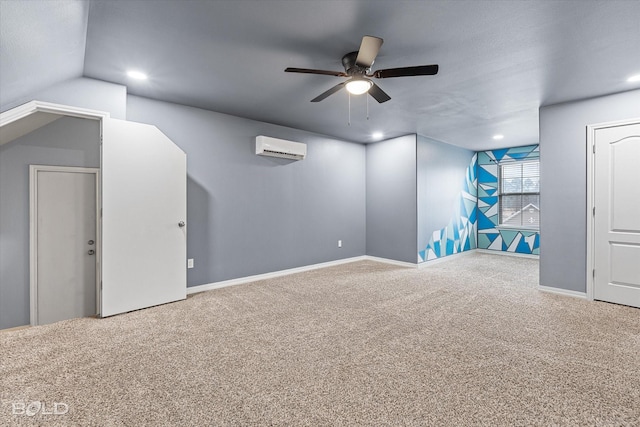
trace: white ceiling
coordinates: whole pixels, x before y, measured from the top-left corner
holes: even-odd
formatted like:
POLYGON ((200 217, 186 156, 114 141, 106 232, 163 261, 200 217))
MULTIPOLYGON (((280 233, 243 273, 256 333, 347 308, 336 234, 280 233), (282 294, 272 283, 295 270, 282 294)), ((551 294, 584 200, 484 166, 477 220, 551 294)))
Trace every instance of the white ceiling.
POLYGON ((179 103, 316 132, 357 142, 370 142, 372 131, 383 131, 386 137, 415 133, 474 150, 538 143, 538 107, 639 88, 640 83, 630 84, 625 79, 640 72, 640 1, 525 1, 277 0, 200 0, 138 1, 0 0, 0 99, 3 105, 59 81, 82 76, 127 85, 130 94, 179 103), (351 125, 348 125, 348 97, 343 90, 316 104, 308 101, 343 79, 329 76, 283 73, 286 67, 314 68, 341 71, 341 56, 358 48, 363 34, 385 39, 373 69, 439 63, 439 75, 376 80, 393 99, 381 105, 369 98, 369 116, 366 120, 366 96, 351 97, 351 125), (136 68, 150 75, 147 82, 129 81, 124 72, 136 68), (502 142, 491 139, 496 132, 506 135, 502 142))

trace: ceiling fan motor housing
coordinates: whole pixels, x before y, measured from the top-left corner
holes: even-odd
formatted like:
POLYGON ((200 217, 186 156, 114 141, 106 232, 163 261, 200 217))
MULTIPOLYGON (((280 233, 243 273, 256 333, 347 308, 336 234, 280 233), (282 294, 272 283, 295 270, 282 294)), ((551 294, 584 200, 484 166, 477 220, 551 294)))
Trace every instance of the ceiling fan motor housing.
MULTIPOLYGON (((342 63, 345 69, 345 72, 350 76, 359 76, 363 77, 369 72, 370 68, 361 67, 356 64, 356 59, 358 55, 358 51, 354 51, 356 52, 351 52, 347 54, 342 57, 342 63)), ((372 62, 371 66, 374 64, 372 62)))

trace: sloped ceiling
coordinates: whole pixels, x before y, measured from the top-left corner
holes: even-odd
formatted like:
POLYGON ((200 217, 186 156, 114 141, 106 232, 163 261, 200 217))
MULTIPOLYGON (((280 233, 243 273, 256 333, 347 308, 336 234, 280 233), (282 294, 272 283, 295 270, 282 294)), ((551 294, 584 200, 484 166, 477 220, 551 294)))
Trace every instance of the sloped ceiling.
POLYGON ((286 0, 56 1, 2 1, 1 26, 0 99, 15 99, 54 82, 80 75, 126 85, 129 93, 317 132, 352 141, 370 142, 373 131, 381 131, 389 138, 412 132, 474 150, 530 144, 538 142, 538 107, 546 105, 640 88, 625 79, 640 72, 640 1, 524 1, 286 0), (342 71, 341 56, 358 48, 363 34, 383 37, 384 43, 372 69, 439 63, 438 76, 383 79, 376 81, 393 99, 381 105, 366 96, 352 97, 349 122, 349 97, 342 91, 317 104, 308 101, 342 80, 337 77, 283 73, 288 66, 342 71), (143 70, 150 76, 146 82, 129 81, 126 76, 127 69, 143 70), (501 142, 491 139, 497 132, 506 136, 501 142))
POLYGON ((14 101, 23 101, 24 97, 62 81, 83 76, 89 3, 82 1, 38 1, 0 0, 0 104, 4 105, 14 101))

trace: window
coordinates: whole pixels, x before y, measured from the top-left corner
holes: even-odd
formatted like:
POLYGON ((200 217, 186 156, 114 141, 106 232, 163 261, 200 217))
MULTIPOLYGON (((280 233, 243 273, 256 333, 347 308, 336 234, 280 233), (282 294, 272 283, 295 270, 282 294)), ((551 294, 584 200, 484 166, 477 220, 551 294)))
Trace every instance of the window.
POLYGON ((539 161, 523 161, 500 164, 499 192, 499 224, 502 226, 522 228, 539 228, 540 209, 539 200, 539 161))

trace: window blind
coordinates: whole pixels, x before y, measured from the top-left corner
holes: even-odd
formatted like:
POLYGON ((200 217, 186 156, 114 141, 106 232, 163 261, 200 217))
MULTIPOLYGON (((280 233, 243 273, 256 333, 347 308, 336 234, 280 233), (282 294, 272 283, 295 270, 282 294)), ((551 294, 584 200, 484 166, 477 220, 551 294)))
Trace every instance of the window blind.
POLYGON ((512 226, 517 227, 538 228, 540 219, 539 190, 539 161, 506 163, 500 165, 500 193, 499 200, 500 210, 499 215, 500 221, 500 225, 512 226))

